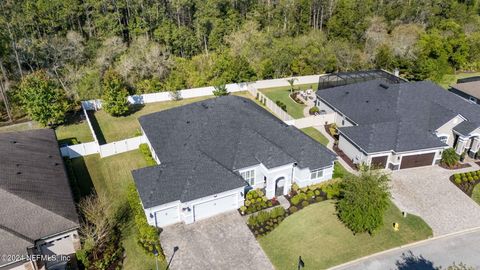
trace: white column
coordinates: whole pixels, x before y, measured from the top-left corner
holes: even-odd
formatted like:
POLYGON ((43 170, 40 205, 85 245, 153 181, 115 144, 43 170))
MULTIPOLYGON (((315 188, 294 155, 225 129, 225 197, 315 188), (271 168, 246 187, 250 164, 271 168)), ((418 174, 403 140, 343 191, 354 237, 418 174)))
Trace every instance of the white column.
POLYGON ((460 155, 462 154, 465 148, 466 143, 468 139, 469 138, 463 137, 459 137, 457 142, 456 149, 456 153, 460 155))
POLYGON ((473 142, 471 148, 471 152, 475 153, 474 154, 478 152, 480 148, 480 139, 479 137, 475 137, 474 139, 473 137, 473 142))

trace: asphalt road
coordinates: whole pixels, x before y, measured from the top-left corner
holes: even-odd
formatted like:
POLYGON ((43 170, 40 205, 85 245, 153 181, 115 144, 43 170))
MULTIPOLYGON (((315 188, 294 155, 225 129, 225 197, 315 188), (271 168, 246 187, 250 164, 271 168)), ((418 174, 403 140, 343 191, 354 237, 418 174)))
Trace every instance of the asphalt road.
POLYGON ((333 268, 339 270, 367 269, 371 270, 398 269, 402 270, 411 269, 426 270, 442 268, 446 269, 455 262, 457 264, 462 263, 475 269, 480 269, 480 230, 471 231, 471 232, 448 236, 430 240, 404 248, 397 249, 345 265, 333 268))

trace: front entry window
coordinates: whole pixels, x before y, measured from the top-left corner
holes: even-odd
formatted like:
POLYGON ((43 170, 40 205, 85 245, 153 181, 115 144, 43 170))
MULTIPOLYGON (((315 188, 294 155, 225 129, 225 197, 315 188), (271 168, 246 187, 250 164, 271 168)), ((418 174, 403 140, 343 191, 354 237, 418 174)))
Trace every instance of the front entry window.
POLYGON ((311 180, 318 179, 323 177, 323 170, 315 170, 311 172, 311 180))
POLYGON ((255 170, 249 170, 240 173, 243 179, 245 179, 249 184, 249 185, 253 186, 254 185, 255 175, 255 170))

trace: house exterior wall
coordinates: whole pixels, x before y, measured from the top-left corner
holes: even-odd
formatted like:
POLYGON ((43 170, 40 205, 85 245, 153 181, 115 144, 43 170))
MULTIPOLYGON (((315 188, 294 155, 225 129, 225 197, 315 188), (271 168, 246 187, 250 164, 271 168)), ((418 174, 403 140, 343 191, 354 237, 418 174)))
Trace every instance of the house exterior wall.
MULTIPOLYGON (((42 239, 37 241, 36 244, 37 250, 39 250, 41 254, 46 255, 53 255, 51 254, 60 255, 71 255, 81 248, 80 240, 78 231, 75 229, 69 231, 42 239)), ((63 262, 58 257, 59 261, 48 261, 46 264, 47 268, 63 262)))
POLYGON ((315 179, 311 179, 311 170, 308 168, 296 168, 295 170, 294 179, 294 183, 297 183, 299 187, 304 187, 310 185, 316 184, 332 179, 333 175, 333 162, 332 165, 324 168, 320 168, 323 170, 323 177, 315 179))
POLYGON ((327 114, 334 113, 335 113, 335 121, 334 119, 335 124, 339 127, 353 126, 354 125, 352 121, 351 121, 344 115, 340 112, 337 111, 323 100, 319 98, 317 98, 316 103, 317 107, 321 110, 324 110, 327 114))
POLYGON ((356 146, 348 139, 342 134, 340 134, 339 139, 338 147, 352 160, 354 164, 366 163, 367 161, 367 155, 360 151, 358 147, 356 146))
POLYGON ((176 201, 145 209, 144 209, 148 224, 154 226, 159 226, 156 223, 155 213, 163 210, 172 208, 173 207, 177 208, 179 218, 178 221, 167 224, 163 224, 162 226, 167 226, 175 223, 182 222, 188 224, 194 222, 194 214, 193 210, 195 205, 227 196, 233 195, 236 196, 236 207, 230 210, 237 209, 244 204, 244 186, 239 188, 205 197, 186 202, 176 201))
POLYGON ((440 127, 436 130, 436 133, 438 137, 444 136, 448 136, 447 144, 451 147, 453 147, 454 141, 454 137, 453 128, 457 125, 464 121, 465 120, 461 117, 457 115, 457 116, 453 118, 449 121, 440 127))

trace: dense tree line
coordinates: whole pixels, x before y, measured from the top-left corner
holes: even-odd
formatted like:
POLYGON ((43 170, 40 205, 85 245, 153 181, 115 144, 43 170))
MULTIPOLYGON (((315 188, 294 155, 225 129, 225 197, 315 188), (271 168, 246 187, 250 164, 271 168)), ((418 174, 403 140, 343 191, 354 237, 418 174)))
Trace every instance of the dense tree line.
MULTIPOLYGON (((478 1, 473 0, 274 0, 98 0, 0 0, 0 100, 3 95, 9 96, 14 115, 19 115, 20 103, 15 93, 20 91, 20 81, 29 74, 42 70, 42 79, 48 79, 72 101, 102 97, 104 93, 103 86, 108 84, 103 81, 104 73, 109 69, 119 75, 129 93, 141 93, 171 90, 208 85, 221 85, 225 83, 286 76, 372 68, 399 69, 407 78, 417 80, 427 79, 440 80, 444 74, 462 70, 477 70, 480 65, 480 22, 478 1)), ((0 110, 5 111, 6 106, 2 103, 0 110)))

